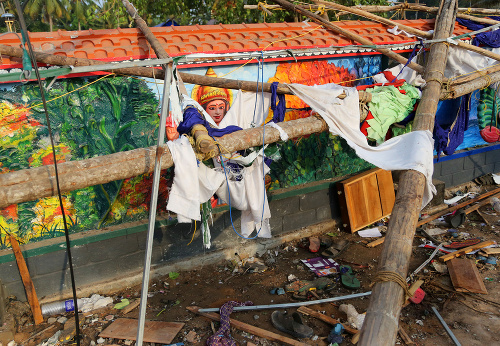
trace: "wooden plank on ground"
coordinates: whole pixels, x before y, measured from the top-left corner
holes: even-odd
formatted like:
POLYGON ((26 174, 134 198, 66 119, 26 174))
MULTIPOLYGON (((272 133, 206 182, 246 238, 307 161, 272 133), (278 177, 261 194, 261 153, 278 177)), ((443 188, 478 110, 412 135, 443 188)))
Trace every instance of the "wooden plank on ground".
POLYGON ((43 318, 38 298, 37 297, 34 285, 32 281, 24 258, 21 251, 19 244, 16 239, 12 236, 10 236, 10 241, 16 260, 21 277, 24 285, 27 298, 32 311, 35 324, 37 325, 43 322, 43 318))
POLYGON ((460 259, 456 258, 447 262, 449 273, 454 287, 456 291, 460 292, 464 292, 477 293, 487 294, 487 290, 476 266, 474 261, 469 259, 460 259))
POLYGON ((372 248, 370 247, 375 247, 383 243, 384 243, 385 239, 385 237, 381 237, 383 238, 380 238, 367 244, 366 246, 372 248))
MULTIPOLYGON (((167 344, 171 343, 175 337, 183 327, 185 323, 177 322, 151 321, 145 321, 143 342, 167 344)), ((138 320, 136 319, 118 318, 99 334, 100 337, 105 338, 109 338, 131 340, 136 340, 138 320)))
POLYGON ((124 315, 130 312, 140 305, 140 299, 137 299, 125 307, 121 310, 121 314, 124 315))
POLYGON ((351 328, 348 324, 342 323, 336 319, 314 310, 309 308, 305 306, 300 306, 297 311, 303 314, 312 316, 332 325, 336 324, 341 323, 344 328, 347 332, 351 334, 355 334, 359 332, 357 329, 351 328))
POLYGON ((445 262, 461 255, 463 255, 475 250, 484 248, 485 247, 490 245, 495 244, 495 241, 489 240, 491 241, 486 241, 467 247, 448 254, 444 255, 438 258, 442 261, 445 262))
MULTIPOLYGON (((254 335, 265 338, 272 341, 276 341, 284 344, 296 346, 307 346, 307 344, 263 329, 253 326, 231 318, 230 321, 231 326, 254 335)), ((220 321, 220 315, 216 313, 199 312, 199 307, 195 306, 188 306, 187 310, 216 321, 220 321)))
POLYGON ((500 254, 500 247, 495 247, 497 248, 483 248, 481 251, 485 253, 487 255, 500 254))

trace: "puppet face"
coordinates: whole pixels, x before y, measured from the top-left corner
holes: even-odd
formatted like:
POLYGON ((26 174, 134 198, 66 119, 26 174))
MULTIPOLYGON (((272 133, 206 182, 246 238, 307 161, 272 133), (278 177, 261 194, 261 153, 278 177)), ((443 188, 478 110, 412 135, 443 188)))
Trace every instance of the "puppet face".
POLYGON ((205 109, 206 111, 211 117, 214 121, 216 125, 220 125, 219 124, 222 120, 227 112, 227 102, 223 100, 214 100, 209 102, 205 105, 205 109))

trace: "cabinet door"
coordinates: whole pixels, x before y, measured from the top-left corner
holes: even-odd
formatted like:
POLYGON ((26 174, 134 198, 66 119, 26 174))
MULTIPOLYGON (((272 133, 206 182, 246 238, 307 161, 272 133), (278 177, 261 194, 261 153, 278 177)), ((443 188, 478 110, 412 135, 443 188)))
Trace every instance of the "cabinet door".
POLYGON ((354 232, 373 223, 390 214, 394 204, 395 196, 391 172, 382 170, 378 168, 363 173, 339 183, 339 193, 341 200, 341 205, 342 217, 345 227, 354 232))

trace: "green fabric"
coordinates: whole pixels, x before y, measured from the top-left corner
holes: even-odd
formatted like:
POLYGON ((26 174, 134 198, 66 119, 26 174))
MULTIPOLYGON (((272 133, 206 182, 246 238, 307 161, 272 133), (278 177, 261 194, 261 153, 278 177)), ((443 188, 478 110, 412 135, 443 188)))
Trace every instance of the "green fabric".
POLYGON ((390 126, 394 123, 402 121, 413 109, 415 103, 419 96, 418 90, 414 87, 406 83, 401 86, 408 94, 402 94, 395 86, 379 86, 365 90, 372 94, 372 99, 368 106, 374 118, 366 121, 370 126, 367 130, 368 138, 375 141, 378 145, 385 140, 386 134, 390 126))

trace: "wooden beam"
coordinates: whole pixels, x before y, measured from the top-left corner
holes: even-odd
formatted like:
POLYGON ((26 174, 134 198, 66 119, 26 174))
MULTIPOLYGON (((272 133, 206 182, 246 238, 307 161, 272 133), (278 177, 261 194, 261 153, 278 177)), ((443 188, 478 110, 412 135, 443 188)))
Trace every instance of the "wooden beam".
MULTIPOLYGON (((268 340, 277 342, 280 344, 285 344, 295 346, 307 346, 307 344, 263 329, 253 326, 231 318, 229 321, 232 327, 236 328, 254 335, 264 338, 268 340)), ((185 308, 192 312, 216 321, 220 321, 220 315, 216 313, 199 312, 199 307, 195 306, 189 306, 185 308)))
MULTIPOLYGON (((179 72, 179 75, 182 79, 184 83, 203 85, 231 89, 241 90, 254 92, 264 90, 264 92, 271 92, 271 87, 272 83, 260 83, 248 81, 212 77, 201 75, 197 75, 183 72, 179 72)), ((34 52, 37 62, 58 66, 89 66, 106 64, 106 62, 91 59, 66 57, 44 53, 34 52)), ((117 74, 138 76, 148 78, 164 79, 164 74, 163 70, 154 69, 147 67, 135 67, 133 68, 119 68, 112 71, 117 74)), ((23 52, 21 48, 13 47, 0 44, 0 55, 4 55, 12 57, 22 58, 23 52)), ((293 94, 286 84, 279 83, 277 89, 278 94, 293 94)), ((360 97, 368 102, 371 100, 371 94, 361 91, 359 91, 360 97)))
MULTIPOLYGON (((83 160, 65 162, 58 164, 61 192, 64 193, 78 189, 128 178, 152 172, 154 168, 156 146, 141 148, 83 160)), ((19 203, 56 195, 54 169, 52 165, 0 174, 0 208, 19 203)), ((221 146, 231 152, 262 145, 263 126, 234 132, 217 139, 221 146)), ((294 138, 314 133, 327 131, 328 127, 324 120, 314 117, 310 117, 278 123, 290 138, 294 138)), ((273 143, 281 140, 278 130, 268 126, 266 126, 264 143, 273 143)), ((173 160, 166 144, 162 149, 161 168, 165 169, 173 166, 173 160)))
MULTIPOLYGON (((333 326, 339 323, 343 326, 346 331, 351 334, 357 334, 359 331, 356 329, 352 328, 346 323, 341 323, 340 321, 329 316, 312 309, 305 306, 302 306, 297 309, 297 311, 303 314, 311 316, 321 320, 333 326)), ((310 291, 313 292, 315 291, 310 291)))
MULTIPOLYGON (((386 18, 375 15, 369 12, 358 9, 354 7, 349 7, 338 4, 329 1, 315 0, 319 3, 325 5, 325 7, 330 8, 346 11, 363 17, 386 25, 393 26, 398 26, 398 28, 407 32, 414 35, 424 38, 431 39, 433 38, 433 34, 396 22, 386 18)), ((467 50, 472 51, 487 57, 500 61, 500 55, 492 52, 486 49, 475 46, 459 40, 453 40, 456 42, 457 46, 467 50)))
MULTIPOLYGON (((396 198, 382 252, 379 258, 379 271, 395 272, 403 278, 407 277, 408 267, 412 249, 412 243, 421 206, 425 183, 425 177, 422 173, 412 170, 402 172, 396 198)), ((396 339, 399 317, 403 301, 403 289, 397 282, 390 281, 375 283, 359 340, 361 345, 393 345, 396 339)), ((425 76, 427 83, 423 90, 422 97, 416 112, 414 123, 414 131, 425 130, 432 132, 447 56, 447 43, 437 43, 431 46, 425 76)), ((434 38, 439 39, 447 38, 453 33, 457 8, 457 0, 443 0, 441 4, 441 10, 435 25, 435 33, 434 38)))
MULTIPOLYGON (((411 9, 409 5, 414 5, 409 3, 400 4, 391 6, 377 5, 358 5, 350 7, 353 8, 360 9, 369 12, 378 13, 391 12, 403 9, 418 11, 417 9, 411 9)), ((470 14, 495 15, 500 15, 500 9, 471 8, 458 8, 457 14, 470 14)), ((438 11, 438 7, 427 7, 426 12, 434 13, 438 11)), ((257 9, 259 5, 244 5, 244 9, 257 9)), ((281 7, 278 5, 267 5, 266 7, 269 9, 276 9, 281 7)), ((311 9, 316 10, 318 9, 318 5, 311 5, 311 9)), ((349 14, 349 12, 339 12, 338 15, 349 14)))
POLYGON ((20 275, 24 285, 27 298, 33 315, 34 321, 36 325, 43 323, 43 318, 39 302, 33 282, 31 278, 25 261, 20 248, 19 244, 14 236, 10 235, 10 242, 15 256, 19 271, 20 275))
MULTIPOLYGON (((350 39, 363 45, 375 45, 372 41, 354 33, 348 30, 346 30, 332 23, 327 21, 320 16, 309 11, 304 7, 292 4, 285 0, 270 0, 278 4, 285 9, 304 15, 336 34, 340 34, 350 39)), ((387 48, 375 48, 373 49, 387 56, 398 63, 406 64, 409 60, 387 48)), ((407 66, 420 73, 423 74, 424 70, 422 66, 411 61, 407 66)))
POLYGON ((464 255, 468 253, 469 252, 483 248, 487 246, 495 244, 495 241, 491 240, 487 241, 486 241, 464 248, 456 251, 439 257, 439 260, 445 262, 452 259, 461 256, 459 255, 464 255))

